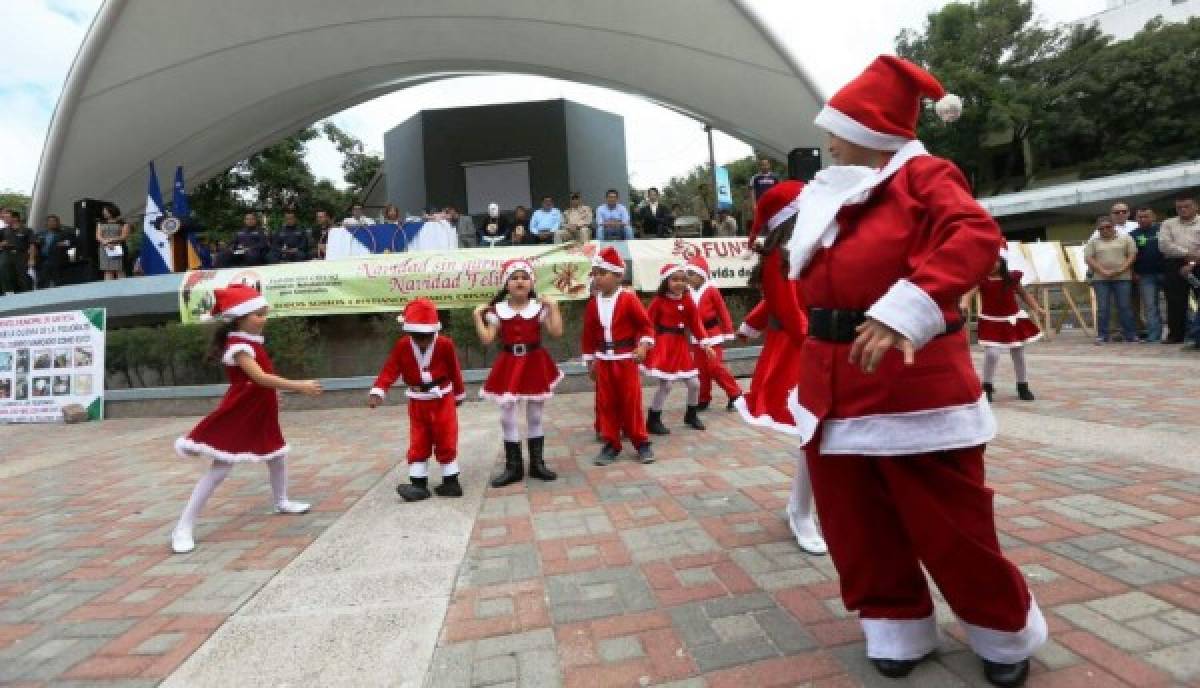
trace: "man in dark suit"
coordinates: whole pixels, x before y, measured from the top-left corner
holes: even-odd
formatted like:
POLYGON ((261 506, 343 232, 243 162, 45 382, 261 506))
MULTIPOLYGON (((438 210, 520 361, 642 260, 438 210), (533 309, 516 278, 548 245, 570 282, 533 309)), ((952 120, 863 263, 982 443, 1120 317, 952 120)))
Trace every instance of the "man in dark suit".
POLYGON ((672 235, 673 219, 667 208, 660 201, 660 194, 657 188, 652 187, 647 190, 646 203, 638 209, 637 218, 641 228, 643 238, 664 238, 672 235))

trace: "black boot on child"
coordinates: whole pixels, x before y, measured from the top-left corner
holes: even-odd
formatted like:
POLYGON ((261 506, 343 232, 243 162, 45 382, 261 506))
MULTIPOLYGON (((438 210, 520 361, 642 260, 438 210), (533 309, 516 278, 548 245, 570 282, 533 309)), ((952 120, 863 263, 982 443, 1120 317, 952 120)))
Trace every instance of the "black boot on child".
POLYGON ((656 435, 666 435, 670 434, 670 430, 663 424, 661 418, 662 414, 661 410, 649 410, 647 418, 647 432, 656 435))
POLYGON ((520 442, 511 442, 505 441, 505 468, 501 473, 492 479, 490 483, 492 487, 498 488, 521 481, 524 477, 524 468, 520 442))
POLYGON ((428 481, 428 477, 410 477, 410 483, 397 485, 396 491, 401 498, 408 502, 420 501, 429 498, 431 494, 427 487, 428 481))
POLYGON ((544 437, 532 437, 527 440, 528 444, 529 460, 529 476, 546 481, 552 481, 557 478, 557 474, 546 466, 544 462, 544 437))
POLYGON ((1029 387, 1028 383, 1017 383, 1017 392, 1019 400, 1028 401, 1034 401, 1035 397, 1029 387))
POLYGON ((456 474, 450 475, 444 475, 441 484, 433 489, 438 496, 445 497, 463 497, 463 491, 458 479, 460 474, 456 474))
POLYGON ((685 414, 684 421, 685 424, 697 430, 706 430, 706 426, 700 419, 698 413, 698 407, 694 406, 688 406, 685 414))

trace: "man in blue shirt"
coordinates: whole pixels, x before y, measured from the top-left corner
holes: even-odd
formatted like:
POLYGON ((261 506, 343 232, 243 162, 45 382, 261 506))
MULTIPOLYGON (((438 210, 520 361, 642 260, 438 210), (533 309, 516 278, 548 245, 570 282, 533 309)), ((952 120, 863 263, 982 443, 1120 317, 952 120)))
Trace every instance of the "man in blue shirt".
POLYGON ((753 176, 750 183, 756 201, 768 190, 780 182, 779 178, 772 172, 771 160, 763 157, 759 162, 759 173, 753 176))
POLYGON ((1161 342, 1163 326, 1161 317, 1159 295, 1163 288, 1164 272, 1165 268, 1163 255, 1160 250, 1158 241, 1159 225, 1155 221, 1154 211, 1149 208, 1139 208, 1136 214, 1137 228, 1129 232, 1129 236, 1134 240, 1138 251, 1133 265, 1134 277, 1138 286, 1147 335, 1144 342, 1161 342))
POLYGON ((623 239, 628 241, 633 239, 633 232, 630 222, 630 216, 628 210, 618 202, 619 194, 615 189, 609 189, 606 193, 606 204, 597 207, 596 213, 597 239, 610 241, 623 239))
POLYGON ((530 233, 534 243, 553 243, 556 232, 560 229, 563 220, 561 212, 554 205, 552 196, 547 195, 542 197, 542 207, 533 213, 529 226, 530 233))

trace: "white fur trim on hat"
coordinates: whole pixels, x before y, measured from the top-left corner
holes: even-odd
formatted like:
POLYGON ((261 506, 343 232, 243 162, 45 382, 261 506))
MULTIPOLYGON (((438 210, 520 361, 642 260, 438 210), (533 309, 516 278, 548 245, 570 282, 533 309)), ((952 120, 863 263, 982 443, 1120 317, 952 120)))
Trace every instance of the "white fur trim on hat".
POLYGON ((507 282, 516 271, 525 271, 531 280, 535 278, 535 273, 532 264, 526 260, 515 260, 509 264, 502 274, 501 279, 501 284, 506 286, 507 282))
POLYGON ((873 130, 835 108, 825 105, 814 120, 814 124, 837 136, 850 142, 874 150, 897 151, 910 140, 904 137, 873 130))
POLYGON ((598 253, 593 259, 591 265, 616 274, 624 274, 624 267, 615 265, 607 262, 600 258, 598 253))
POLYGON ((402 329, 407 332, 424 334, 440 332, 441 327, 441 323, 429 324, 404 323, 402 329))
POLYGON ((799 210, 798 196, 782 208, 767 221, 767 232, 772 231, 795 215, 799 210))
POLYGON ((221 313, 220 317, 226 320, 232 320, 254 312, 269 305, 265 299, 261 295, 236 305, 221 313))
POLYGON ((957 121, 961 116, 963 112, 963 101, 957 94, 948 93, 935 103, 935 111, 938 116, 943 122, 950 123, 957 121))

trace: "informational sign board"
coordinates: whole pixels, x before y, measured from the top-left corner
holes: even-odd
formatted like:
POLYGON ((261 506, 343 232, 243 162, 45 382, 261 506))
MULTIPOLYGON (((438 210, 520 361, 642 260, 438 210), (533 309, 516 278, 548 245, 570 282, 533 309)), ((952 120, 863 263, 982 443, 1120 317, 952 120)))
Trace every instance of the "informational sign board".
POLYGON ((87 410, 89 420, 103 419, 105 333, 106 311, 101 308, 0 318, 0 422, 15 423, 61 422, 63 406, 78 404, 87 410))

